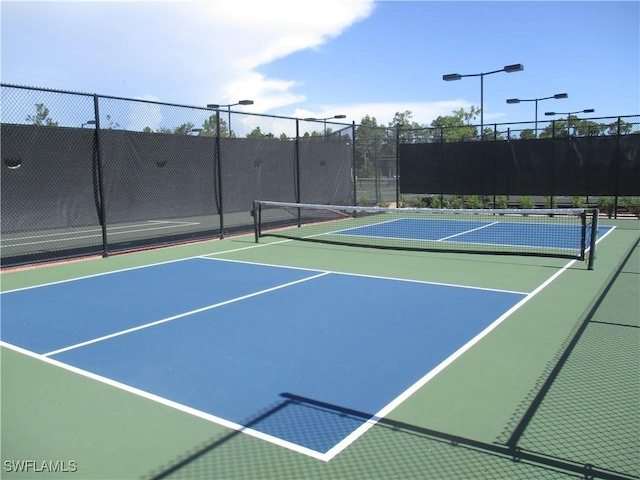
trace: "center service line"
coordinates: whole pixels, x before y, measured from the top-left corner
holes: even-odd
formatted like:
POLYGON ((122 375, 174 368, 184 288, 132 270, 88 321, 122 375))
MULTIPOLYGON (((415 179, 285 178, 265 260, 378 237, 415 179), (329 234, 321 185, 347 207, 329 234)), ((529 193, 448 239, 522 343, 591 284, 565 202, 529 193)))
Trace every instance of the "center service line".
POLYGON ((163 319, 128 329, 69 346, 43 354, 44 357, 49 357, 61 353, 85 346, 144 329, 192 315, 223 306, 253 297, 291 286, 330 274, 330 272, 322 272, 322 273, 309 277, 284 284, 242 296, 204 307, 163 319))

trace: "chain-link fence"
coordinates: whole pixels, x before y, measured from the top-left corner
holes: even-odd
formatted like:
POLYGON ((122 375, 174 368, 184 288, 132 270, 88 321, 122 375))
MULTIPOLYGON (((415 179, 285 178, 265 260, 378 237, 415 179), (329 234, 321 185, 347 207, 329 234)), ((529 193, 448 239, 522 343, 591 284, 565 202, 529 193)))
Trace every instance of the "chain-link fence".
POLYGON ((400 192, 405 200, 410 196, 417 206, 430 207, 472 208, 597 207, 611 217, 625 214, 640 217, 640 115, 583 120, 570 118, 568 122, 552 121, 543 129, 522 128, 523 124, 498 124, 485 128, 484 141, 480 142, 479 131, 474 125, 421 129, 399 129, 400 192))
POLYGON ((401 139, 403 143, 424 143, 465 142, 511 140, 544 139, 555 138, 609 136, 640 134, 640 115, 633 115, 608 117, 579 118, 574 115, 568 115, 567 118, 524 122, 499 123, 479 125, 461 122, 461 124, 431 127, 415 128, 402 128, 401 139))
POLYGON ((482 143, 477 125, 412 129, 403 126, 387 127, 339 123, 342 116, 302 119, 236 112, 229 106, 202 107, 2 84, 1 90, 2 178, 2 266, 7 266, 83 255, 100 254, 174 242, 216 237, 252 229, 251 202, 259 200, 348 205, 412 205, 425 207, 598 206, 612 217, 622 213, 640 216, 639 168, 640 116, 561 120, 485 125, 482 143), (401 147, 431 147, 426 163, 434 167, 424 175, 400 167, 401 147), (554 166, 545 173, 528 165, 517 165, 515 170, 498 166, 498 156, 529 158, 533 150, 549 153, 552 144, 551 154, 537 156, 554 166), (590 187, 571 197, 558 188, 570 178, 590 187), (595 157, 605 167, 576 174, 575 166, 595 157), (529 199, 529 182, 545 174, 544 188, 536 188, 529 199), (611 177, 606 192, 590 188, 605 176, 611 177), (446 147, 449 153, 443 157, 440 150, 446 147), (529 173, 520 175, 523 166, 529 173))
POLYGON ((373 127, 360 125, 356 131, 356 151, 355 155, 356 175, 357 203, 362 206, 375 205, 386 206, 395 203, 398 195, 397 184, 397 137, 398 129, 387 127, 373 127))
POLYGON ((241 113, 222 108, 195 107, 151 101, 6 85, 2 84, 2 149, 2 266, 9 266, 86 255, 102 255, 150 246, 222 236, 253 229, 252 204, 256 199, 329 204, 352 204, 355 197, 353 178, 353 127, 319 121, 241 113))

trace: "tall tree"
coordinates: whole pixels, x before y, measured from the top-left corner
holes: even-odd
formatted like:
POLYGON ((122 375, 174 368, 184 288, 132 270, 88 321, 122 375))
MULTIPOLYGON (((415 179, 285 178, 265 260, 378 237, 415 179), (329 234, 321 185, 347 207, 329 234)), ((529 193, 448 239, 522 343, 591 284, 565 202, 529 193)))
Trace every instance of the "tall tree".
MULTIPOLYGON (((631 134, 633 131, 633 124, 624 120, 620 119, 619 124, 619 134, 624 135, 631 134)), ((610 135, 618 135, 618 121, 605 125, 603 125, 603 129, 605 134, 610 135)))
POLYGON ((389 125, 390 128, 399 128, 399 132, 400 140, 404 143, 424 143, 429 141, 431 136, 430 129, 426 126, 420 124, 412 120, 412 111, 406 111, 404 112, 396 112, 392 121, 389 125))
POLYGON ((260 127, 259 126, 255 128, 252 131, 246 135, 246 138, 250 138, 259 139, 268 138, 269 135, 262 132, 260 127))
MULTIPOLYGON (((200 136, 212 137, 216 137, 217 125, 217 116, 214 114, 204 121, 201 132, 200 131, 200 136)), ((229 137, 229 132, 227 124, 220 114, 220 137, 229 137)))
POLYGON ((366 177, 375 176, 373 160, 381 146, 385 135, 386 130, 383 126, 378 126, 376 118, 366 115, 361 121, 355 132, 356 138, 356 155, 355 162, 357 175, 361 177, 366 177))
POLYGON ((443 116, 439 116, 430 124, 433 129, 434 140, 439 140, 440 138, 444 141, 461 141, 467 139, 475 139, 478 135, 478 131, 476 127, 470 123, 479 115, 480 109, 472 106, 468 113, 462 108, 453 111, 453 115, 443 116))
POLYGON ((50 112, 48 108, 42 103, 35 103, 36 111, 36 115, 29 115, 26 117, 26 121, 38 126, 42 126, 57 127, 58 123, 50 118, 50 112))
POLYGON ((530 128, 526 129, 523 129, 520 133, 519 138, 522 139, 532 139, 536 138, 535 135, 534 130, 530 128))
POLYGON ((175 128, 174 128, 173 132, 174 134, 187 135, 194 129, 194 124, 190 122, 181 125, 175 128))

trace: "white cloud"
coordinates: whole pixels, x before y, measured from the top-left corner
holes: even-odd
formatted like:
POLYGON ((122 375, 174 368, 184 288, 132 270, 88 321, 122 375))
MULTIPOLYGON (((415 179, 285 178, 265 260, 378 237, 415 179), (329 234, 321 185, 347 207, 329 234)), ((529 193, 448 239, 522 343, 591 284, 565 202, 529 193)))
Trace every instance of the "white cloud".
MULTIPOLYGON (((211 2, 209 8, 212 22, 222 27, 233 26, 235 31, 242 35, 241 44, 250 45, 249 49, 243 50, 235 62, 240 68, 249 70, 297 51, 320 46, 329 39, 339 35, 348 27, 359 20, 366 18, 372 11, 374 2, 366 0, 274 0, 268 1, 244 0, 211 2)), ((232 49, 234 45, 226 45, 232 49)))
POLYGON ((292 89, 300 84, 295 80, 270 78, 256 72, 257 67, 302 50, 320 47, 330 39, 339 35, 352 24, 370 15, 373 10, 373 0, 286 0, 262 1, 240 0, 236 1, 222 1, 207 3, 205 9, 216 30, 214 37, 219 40, 224 38, 222 47, 227 53, 223 55, 226 71, 222 74, 228 76, 222 90, 225 97, 219 101, 232 103, 246 96, 256 101, 252 111, 264 111, 305 101, 305 95, 291 93, 292 89))
POLYGON ((52 2, 4 2, 2 20, 3 41, 2 60, 3 81, 118 96, 159 98, 163 101, 197 105, 233 103, 248 97, 255 101, 254 112, 305 102, 305 95, 293 92, 301 79, 271 78, 257 72, 258 67, 301 50, 318 48, 373 12, 374 0, 296 0, 132 1, 109 1, 52 2))
POLYGON ((305 96, 301 94, 293 94, 292 89, 299 84, 292 80, 282 80, 265 77, 264 75, 254 72, 248 72, 234 80, 225 87, 225 98, 237 101, 247 98, 255 101, 255 105, 251 107, 251 112, 265 112, 280 107, 302 102, 306 100, 305 96))

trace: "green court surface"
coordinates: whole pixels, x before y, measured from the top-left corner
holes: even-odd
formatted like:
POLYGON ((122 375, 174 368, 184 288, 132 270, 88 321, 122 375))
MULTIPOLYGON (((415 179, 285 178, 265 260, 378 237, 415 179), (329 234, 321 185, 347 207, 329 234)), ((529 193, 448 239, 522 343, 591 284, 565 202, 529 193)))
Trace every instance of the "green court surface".
MULTIPOLYGON (((449 479, 640 478, 640 223, 636 220, 602 220, 603 224, 617 227, 598 244, 595 269, 589 272, 584 262, 550 258, 380 250, 268 238, 255 243, 253 235, 230 237, 226 239, 2 272, 2 292, 169 261, 201 256, 246 262, 529 293, 528 300, 487 334, 423 384, 360 437, 329 461, 315 459, 53 364, 35 355, 3 344, 1 351, 2 478, 133 479, 145 478, 219 479, 449 479)), ((375 362, 394 363, 384 350, 375 355, 375 362)), ((336 406, 334 415, 343 415, 345 406, 336 406)))

